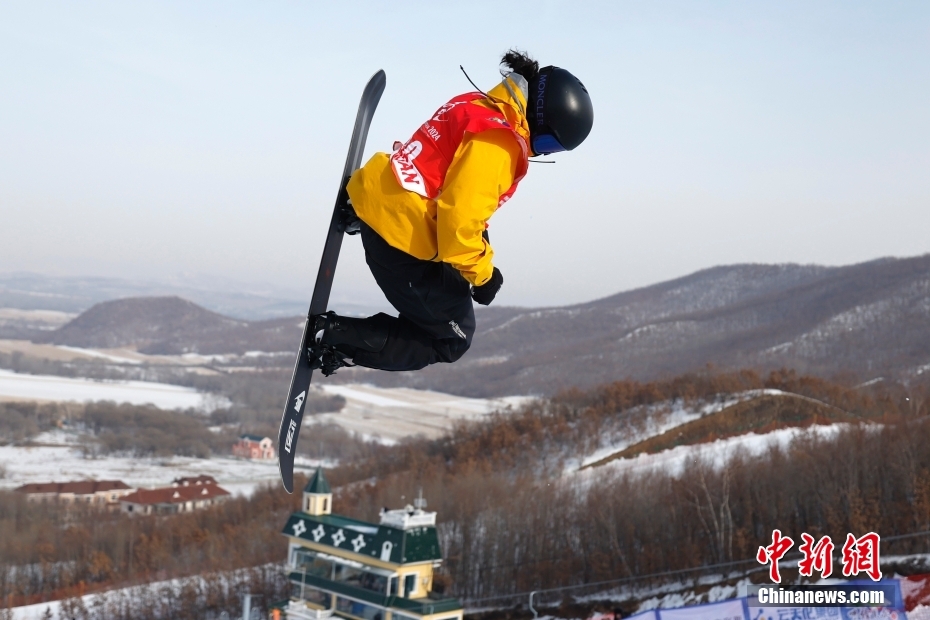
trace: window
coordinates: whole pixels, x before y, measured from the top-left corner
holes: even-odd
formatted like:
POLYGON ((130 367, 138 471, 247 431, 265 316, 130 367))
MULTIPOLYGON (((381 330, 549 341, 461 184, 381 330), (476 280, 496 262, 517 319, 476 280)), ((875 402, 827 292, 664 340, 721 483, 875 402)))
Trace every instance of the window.
POLYGON ((417 574, 411 574, 404 577, 404 596, 407 598, 411 598, 416 591, 417 574))
POLYGON ((319 558, 316 554, 304 551, 295 551, 294 570, 301 572, 305 570, 307 575, 328 579, 332 579, 333 575, 333 562, 325 559, 319 558))
POLYGON ((387 576, 348 566, 336 563, 333 580, 360 588, 382 594, 387 593, 388 580, 387 576))
POLYGON ((359 602, 340 596, 336 598, 336 608, 337 612, 366 620, 383 620, 385 609, 368 604, 359 602))
POLYGON ((314 588, 307 586, 302 587, 299 583, 292 583, 291 598, 302 600, 325 609, 331 608, 332 596, 330 593, 314 588))
MULTIPOLYGON (((304 549, 295 549, 293 553, 292 568, 295 572, 301 572, 305 570, 307 575, 331 580, 378 593, 383 595, 388 593, 389 575, 371 570, 367 570, 360 566, 351 566, 304 549)), ((392 577, 394 584, 396 590, 396 577, 392 577)))
POLYGON ((324 513, 328 511, 328 499, 330 498, 323 498, 323 506, 322 510, 324 513))

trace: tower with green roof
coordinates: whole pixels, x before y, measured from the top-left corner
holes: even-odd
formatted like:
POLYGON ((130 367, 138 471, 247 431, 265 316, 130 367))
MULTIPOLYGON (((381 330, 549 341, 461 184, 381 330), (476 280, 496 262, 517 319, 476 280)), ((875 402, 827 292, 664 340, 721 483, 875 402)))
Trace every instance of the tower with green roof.
POLYGON ((308 514, 314 516, 319 516, 331 514, 332 496, 331 488, 328 482, 324 477, 322 468, 318 468, 311 479, 308 483, 303 492, 303 511, 308 514))
POLYGON ((433 591, 433 572, 442 562, 436 525, 436 512, 425 512, 426 503, 422 496, 402 509, 382 511, 377 524, 332 514, 332 491, 320 467, 303 491, 302 510, 291 515, 282 533, 287 537, 289 546, 287 570, 292 586, 291 598, 274 606, 276 619, 320 620, 333 616, 350 620, 462 620, 463 610, 458 600, 440 595, 433 591))

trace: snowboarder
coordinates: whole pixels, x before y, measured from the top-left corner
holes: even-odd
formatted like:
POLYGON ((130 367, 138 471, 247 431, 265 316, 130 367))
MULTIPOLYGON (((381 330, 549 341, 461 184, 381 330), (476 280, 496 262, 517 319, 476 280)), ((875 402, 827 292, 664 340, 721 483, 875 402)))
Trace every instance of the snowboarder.
POLYGON ((501 83, 488 92, 469 92, 447 102, 403 144, 395 143, 393 155, 379 152, 353 174, 346 188, 353 208, 346 211, 344 225, 350 234, 360 232, 367 262, 376 281, 399 316, 380 313, 364 319, 339 316, 331 311, 314 317, 315 343, 312 364, 328 375, 347 364, 392 371, 420 369, 433 363, 457 361, 469 349, 476 326, 472 302, 490 305, 503 284, 503 275, 493 264, 493 252, 487 231, 487 221, 513 194, 528 168, 528 157, 575 149, 587 136, 593 124, 593 106, 583 84, 567 70, 552 66, 542 68, 525 53, 510 49, 500 62, 508 68, 501 83))

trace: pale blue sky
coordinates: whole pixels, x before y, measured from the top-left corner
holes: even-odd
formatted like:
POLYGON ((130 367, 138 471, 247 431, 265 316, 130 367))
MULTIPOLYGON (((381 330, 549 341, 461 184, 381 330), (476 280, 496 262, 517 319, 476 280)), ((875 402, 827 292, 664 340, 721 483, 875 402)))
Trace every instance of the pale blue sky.
MULTIPOLYGON (((386 69, 388 84, 369 137, 369 154, 404 139, 447 98, 471 89, 457 68, 462 63, 480 86, 496 83, 498 57, 509 46, 525 47, 543 63, 564 66, 583 79, 593 96, 596 119, 591 138, 576 151, 556 156, 558 165, 535 165, 514 199, 492 219, 491 234, 506 282, 498 303, 558 305, 586 300, 724 263, 749 262, 851 263, 880 256, 930 253, 930 4, 923 2, 547 2, 226 2, 0 3, 0 272, 26 270, 59 275, 98 275, 160 279, 186 274, 306 290, 309 296, 361 88, 374 70, 386 69)), ((346 242, 334 296, 368 303, 378 298, 356 239, 346 242)))

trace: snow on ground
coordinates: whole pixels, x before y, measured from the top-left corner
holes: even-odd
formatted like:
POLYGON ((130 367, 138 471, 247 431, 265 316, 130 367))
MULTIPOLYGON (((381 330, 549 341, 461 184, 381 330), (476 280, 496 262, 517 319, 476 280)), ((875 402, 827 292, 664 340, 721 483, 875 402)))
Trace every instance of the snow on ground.
POLYGON ((775 445, 785 449, 795 438, 805 434, 813 434, 821 438, 830 438, 849 426, 840 422, 840 424, 812 426, 808 428, 789 428, 776 430, 765 434, 750 433, 736 437, 720 439, 710 443, 680 446, 654 454, 641 454, 636 457, 611 461, 602 466, 577 472, 578 475, 599 475, 603 473, 646 473, 659 470, 675 475, 680 474, 686 466, 702 461, 720 469, 739 452, 750 456, 762 454, 775 445))
MULTIPOLYGON (((258 462, 219 457, 200 459, 189 457, 143 458, 112 456, 85 458, 78 444, 78 434, 65 431, 53 431, 36 436, 33 447, 0 446, 0 464, 6 471, 6 477, 0 480, 0 489, 10 489, 26 483, 41 482, 60 482, 84 479, 119 479, 133 487, 165 486, 177 477, 205 474, 215 477, 221 486, 234 493, 251 494, 259 484, 278 481, 277 461, 258 462)), ((328 421, 339 424, 348 430, 389 443, 405 437, 420 434, 435 438, 450 429, 456 420, 481 418, 493 411, 519 405, 527 399, 520 397, 489 400, 458 397, 436 392, 394 388, 389 389, 363 385, 333 385, 322 387, 326 392, 345 396, 347 404, 342 412, 307 417, 304 425, 328 421)), ((139 403, 151 402, 162 407, 205 406, 205 396, 193 390, 170 385, 140 382, 107 382, 16 374, 0 369, 0 396, 49 400, 112 400, 139 403)), ((318 461, 298 459, 297 468, 306 470, 318 466, 318 461)), ((304 430, 302 441, 312 441, 312 430, 304 430)))
MULTIPOLYGON (((143 610, 139 608, 149 602, 153 593, 162 597, 173 594, 177 596, 184 585, 203 583, 201 575, 185 578, 173 579, 112 589, 82 596, 81 600, 87 609, 94 609, 95 603, 104 608, 109 604, 118 604, 124 609, 123 605, 129 603, 131 611, 137 613, 143 610)), ((12 608, 12 620, 41 620, 49 611, 52 618, 60 618, 62 600, 17 607, 12 608)), ((213 575, 219 577, 227 591, 237 591, 241 589, 241 580, 248 571, 260 570, 267 574, 280 570, 278 565, 268 564, 263 566, 220 572, 213 575)))
POLYGON ((429 438, 435 438, 450 430, 456 421, 479 419, 495 411, 518 407, 531 399, 527 397, 508 397, 496 399, 484 399, 461 397, 438 392, 403 388, 383 388, 359 384, 331 385, 322 385, 323 392, 343 396, 346 400, 346 405, 341 412, 321 414, 308 418, 306 423, 319 422, 333 422, 364 437, 375 438, 386 443, 391 443, 408 436, 423 435, 429 438))
MULTIPOLYGON (((142 458, 125 456, 109 456, 97 458, 85 458, 73 440, 60 433, 42 433, 38 438, 44 445, 30 447, 0 446, 0 466, 6 469, 6 477, 0 480, 0 490, 8 490, 27 483, 60 482, 89 479, 96 480, 121 480, 133 488, 146 488, 168 486, 174 478, 201 475, 212 475, 222 487, 234 494, 251 495, 258 486, 265 483, 277 483, 279 476, 277 461, 252 461, 226 457, 202 459, 187 457, 142 458)), ((317 461, 301 459, 296 465, 297 471, 317 466, 317 461)))
POLYGON ((84 356, 102 359, 118 363, 139 364, 142 362, 126 355, 119 355, 91 349, 61 345, 56 345, 56 349, 72 352, 84 356))
POLYGON ((765 389, 763 390, 751 390, 736 394, 724 400, 707 403, 695 409, 687 408, 682 401, 678 400, 668 403, 661 403, 651 406, 653 413, 643 428, 626 433, 622 438, 612 440, 607 437, 607 443, 579 461, 572 461, 567 464, 567 470, 573 470, 595 463, 640 442, 707 415, 715 413, 743 401, 765 395, 781 395, 785 393, 780 390, 765 389), (659 410, 671 408, 669 412, 661 416, 657 415, 659 410))
POLYGON ((57 428, 51 430, 42 432, 32 437, 31 443, 38 445, 71 446, 79 446, 81 443, 81 437, 79 432, 57 428))
MULTIPOLYGON (((47 617, 58 618, 61 606, 59 601, 50 601, 50 602, 12 608, 12 620, 40 620, 46 616, 46 609, 51 615, 47 617)), ((85 605, 89 606, 93 596, 90 595, 83 597, 85 605)))
MULTIPOLYGON (((693 586, 689 588, 682 583, 672 583, 662 588, 650 588, 657 591, 666 590, 665 594, 659 593, 649 598, 644 597, 633 589, 634 597, 640 599, 636 614, 655 609, 676 609, 693 605, 720 602, 735 598, 745 591, 750 582, 749 578, 745 578, 734 584, 715 585, 705 592, 698 594, 694 591, 693 586)), ((708 576, 708 578, 696 580, 700 583, 704 583, 709 579, 723 579, 719 576, 708 576)))
MULTIPOLYGON (((244 361, 272 357, 292 357, 294 352, 281 352, 249 351, 241 355, 233 354, 210 354, 188 353, 176 355, 144 354, 130 347, 107 348, 101 349, 49 344, 37 344, 27 340, 0 339, 0 352, 7 353, 19 352, 36 358, 61 361, 86 360, 100 359, 119 364, 137 365, 141 364, 158 365, 171 365, 188 367, 219 364, 240 364, 244 361)), ((0 316, 0 325, 4 324, 0 316)))
POLYGON ((88 359, 91 357, 74 349, 69 350, 50 344, 37 344, 27 340, 18 340, 0 339, 0 352, 5 353, 14 353, 18 352, 29 356, 44 359, 59 361, 67 361, 84 358, 88 359))
MULTIPOLYGON (((79 433, 61 430, 54 430, 36 435, 33 447, 13 446, 0 446, 0 464, 6 471, 6 477, 0 480, 0 490, 9 490, 26 483, 59 482, 89 479, 94 480, 121 480, 133 488, 149 488, 169 485, 174 478, 207 475, 213 476, 221 486, 233 494, 251 495, 258 486, 267 483, 277 484, 279 477, 277 461, 252 461, 227 457, 201 459, 190 457, 159 457, 143 458, 124 456, 110 456, 86 459, 79 448, 79 433)), ((320 461, 299 457, 294 465, 297 471, 308 471, 320 465, 320 461)), ((323 462, 323 467, 330 467, 335 463, 323 462)))
POLYGON ((57 328, 63 325, 75 317, 75 314, 58 311, 48 310, 25 310, 10 308, 0 308, 0 326, 5 325, 19 325, 38 329, 49 330, 57 328))
POLYGON ((55 376, 22 374, 0 369, 0 400, 73 401, 84 402, 104 400, 137 405, 151 404, 162 409, 183 409, 192 408, 208 411, 229 405, 225 399, 185 387, 160 383, 136 381, 103 381, 55 376))

